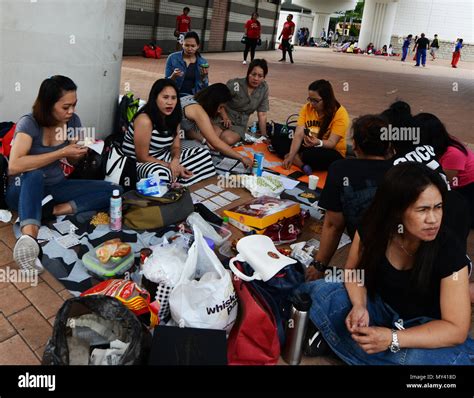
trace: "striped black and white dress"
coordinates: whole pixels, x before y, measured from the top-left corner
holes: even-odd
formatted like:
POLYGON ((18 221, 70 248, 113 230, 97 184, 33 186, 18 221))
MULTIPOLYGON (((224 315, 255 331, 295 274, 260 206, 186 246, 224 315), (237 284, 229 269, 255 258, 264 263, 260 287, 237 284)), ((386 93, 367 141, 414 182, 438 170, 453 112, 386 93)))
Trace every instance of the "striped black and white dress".
MULTIPOLYGON (((179 178, 177 181, 186 186, 189 186, 217 174, 216 173, 209 151, 205 148, 193 146, 187 146, 186 142, 182 140, 181 145, 180 164, 194 174, 188 179, 179 178)), ((167 131, 161 132, 154 128, 152 132, 149 151, 149 155, 159 160, 166 162, 171 162, 171 146, 174 140, 173 135, 167 131)), ((148 177, 158 171, 161 180, 170 182, 172 178, 170 169, 160 164, 151 162, 141 163, 137 161, 137 176, 139 179, 148 177)), ((132 123, 125 135, 122 147, 124 154, 136 159, 133 124, 132 123)))

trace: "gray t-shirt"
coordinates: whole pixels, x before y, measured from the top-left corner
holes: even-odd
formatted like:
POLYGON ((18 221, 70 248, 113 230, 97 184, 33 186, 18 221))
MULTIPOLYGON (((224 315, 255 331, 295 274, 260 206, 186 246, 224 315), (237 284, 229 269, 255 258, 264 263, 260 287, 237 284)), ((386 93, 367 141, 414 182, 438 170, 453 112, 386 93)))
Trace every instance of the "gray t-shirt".
POLYGON ((265 81, 256 88, 251 95, 249 95, 246 78, 236 78, 228 81, 227 85, 231 92, 232 100, 226 104, 227 113, 233 125, 232 130, 238 133, 244 139, 247 128, 249 116, 256 111, 259 112, 269 112, 269 90, 267 82, 265 81))
MULTIPOLYGON (((29 135, 32 139, 32 144, 28 155, 37 155, 54 152, 65 147, 70 144, 68 140, 61 144, 56 146, 43 146, 43 129, 36 121, 31 113, 21 117, 16 126, 14 139, 19 132, 29 135)), ((53 185, 58 183, 65 179, 65 177, 59 160, 49 164, 39 169, 43 171, 45 185, 53 185)), ((69 133, 69 129, 81 128, 81 122, 78 116, 74 114, 67 124, 68 131, 69 133)))
POLYGON ((183 112, 183 118, 181 121, 181 128, 186 132, 194 130, 199 133, 199 129, 194 121, 188 119, 186 115, 186 107, 190 105, 198 104, 198 102, 194 99, 194 95, 189 95, 180 98, 181 105, 183 112))

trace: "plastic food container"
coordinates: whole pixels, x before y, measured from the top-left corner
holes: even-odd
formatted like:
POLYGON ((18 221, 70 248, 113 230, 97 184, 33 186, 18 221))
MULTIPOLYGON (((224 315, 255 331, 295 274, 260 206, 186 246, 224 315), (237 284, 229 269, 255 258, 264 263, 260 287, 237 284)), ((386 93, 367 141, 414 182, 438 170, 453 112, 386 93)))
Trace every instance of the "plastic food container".
POLYGON ((126 256, 116 261, 110 260, 106 263, 100 262, 96 255, 96 248, 87 253, 82 257, 82 261, 86 269, 91 273, 100 277, 107 278, 114 277, 122 275, 130 269, 134 264, 134 255, 132 251, 126 256))
POLYGON ((224 226, 219 226, 215 224, 211 223, 209 223, 215 230, 221 238, 221 239, 218 240, 212 239, 216 245, 216 246, 220 246, 225 242, 231 238, 232 234, 232 233, 229 229, 224 226))

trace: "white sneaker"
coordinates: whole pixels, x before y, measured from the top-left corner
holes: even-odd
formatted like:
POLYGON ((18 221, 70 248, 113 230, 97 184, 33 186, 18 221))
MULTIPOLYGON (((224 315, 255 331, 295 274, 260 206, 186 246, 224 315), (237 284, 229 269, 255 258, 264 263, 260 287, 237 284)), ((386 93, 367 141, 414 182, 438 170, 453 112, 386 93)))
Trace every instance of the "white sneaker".
POLYGON ((247 61, 244 60, 242 64, 245 65, 247 64, 247 61))
POLYGON ((19 265, 20 269, 26 272, 36 271, 39 273, 45 270, 43 267, 38 259, 38 256, 40 252, 39 246, 35 239, 28 235, 22 235, 18 240, 15 245, 13 253, 14 261, 19 265), (37 265, 36 260, 38 260, 38 264, 37 265))

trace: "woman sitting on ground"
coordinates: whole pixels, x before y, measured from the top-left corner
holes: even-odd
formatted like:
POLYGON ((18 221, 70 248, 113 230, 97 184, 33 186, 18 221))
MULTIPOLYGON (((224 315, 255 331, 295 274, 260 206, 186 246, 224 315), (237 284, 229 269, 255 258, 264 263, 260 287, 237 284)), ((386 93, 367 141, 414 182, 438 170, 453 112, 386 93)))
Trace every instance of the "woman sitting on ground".
POLYGON ((181 123, 181 127, 185 132, 187 138, 194 139, 202 143, 206 143, 210 148, 219 152, 227 157, 239 160, 247 167, 252 166, 253 160, 241 153, 232 149, 228 144, 219 137, 220 130, 210 121, 214 118, 218 117, 219 111, 223 107, 231 100, 231 93, 228 87, 222 83, 215 83, 193 96, 181 97, 181 104, 183 112, 183 119, 181 123))
MULTIPOLYGON (((390 141, 381 139, 382 131, 389 126, 380 116, 372 115, 367 115, 354 120, 352 125, 353 137, 353 146, 357 159, 345 159, 334 162, 329 168, 326 183, 318 204, 322 208, 326 210, 320 242, 320 247, 316 256, 317 268, 321 268, 328 264, 336 251, 341 237, 346 227, 349 235, 353 239, 358 224, 365 211, 370 205, 380 182, 385 174, 393 165, 386 159, 389 153, 390 141)), ((314 267, 309 267, 306 279, 313 280, 324 275, 314 267)))
MULTIPOLYGON (((395 165, 405 162, 417 162, 422 163, 440 174, 449 189, 449 182, 443 169, 437 159, 435 151, 430 141, 424 143, 424 138, 425 134, 422 134, 417 122, 412 115, 410 105, 403 101, 396 101, 388 107, 381 115, 389 124, 393 130, 398 129, 399 133, 403 130, 409 132, 409 134, 388 136, 394 153, 390 161, 395 165)), ((444 209, 445 221, 450 230, 454 232, 465 249, 467 248, 467 240, 470 229, 470 221, 466 216, 469 211, 469 206, 465 198, 458 192, 454 190, 449 190, 445 199, 445 205, 444 209)))
POLYGON ((311 174, 313 170, 327 170, 330 164, 337 160, 345 158, 346 152, 346 135, 350 122, 347 111, 336 99, 330 82, 326 80, 318 80, 308 85, 309 95, 306 103, 300 111, 296 130, 293 139, 283 135, 276 135, 272 137, 272 145, 279 156, 284 158, 283 167, 289 169, 293 164, 301 168, 305 174, 311 174))
POLYGON ((165 72, 165 76, 175 81, 179 90, 180 96, 195 94, 202 89, 208 86, 208 71, 209 65, 207 60, 199 53, 200 41, 198 34, 195 32, 189 32, 184 36, 183 47, 183 51, 176 52, 169 55, 166 62, 165 72))
POLYGON ((408 162, 394 167, 388 171, 354 239, 346 264, 345 283, 330 281, 331 271, 327 269, 325 278, 302 286, 301 291, 311 294, 312 302, 310 317, 334 352, 349 365, 474 365, 474 341, 468 336, 471 323, 471 308, 469 294, 469 262, 463 250, 445 227, 443 219, 443 210, 446 185, 438 173, 421 164, 408 162))
POLYGON ((234 144, 245 139, 245 135, 247 131, 249 118, 254 112, 257 112, 259 130, 262 135, 266 135, 267 112, 269 111, 269 90, 268 85, 265 79, 268 73, 268 69, 267 62, 263 59, 254 59, 249 65, 246 77, 231 79, 226 83, 231 93, 232 99, 226 105, 220 109, 220 118, 215 119, 216 132, 223 141, 230 145, 234 144))
POLYGON ((450 183, 450 187, 464 196, 470 205, 470 212, 471 228, 474 228, 474 152, 469 149, 457 139, 448 133, 443 123, 435 115, 428 113, 421 113, 413 117, 421 128, 422 142, 433 147, 437 158, 441 165, 450 183))
POLYGON ((178 90, 175 83, 169 79, 159 79, 152 85, 147 104, 142 107, 135 117, 129 129, 125 135, 122 147, 125 154, 137 159, 137 170, 138 178, 145 178, 157 172, 162 181, 172 182, 177 181, 188 186, 215 175, 215 171, 209 151, 203 148, 195 147, 181 149, 181 139, 178 131, 182 116, 182 111, 178 96, 178 90))
POLYGON ((113 190, 122 190, 120 186, 104 181, 66 180, 60 161, 66 159, 73 163, 85 156, 88 150, 85 146, 76 144, 82 130, 80 118, 74 113, 77 102, 75 83, 68 77, 57 75, 43 81, 33 107, 33 112, 21 117, 17 124, 9 162, 9 183, 6 196, 6 201, 10 209, 18 211, 22 236, 18 240, 14 248, 13 257, 21 270, 40 273, 44 270, 39 260, 40 248, 36 240, 42 219, 48 219, 54 216, 73 214, 93 210, 107 209, 113 190), (50 195, 54 198, 42 207, 43 198, 50 195))

